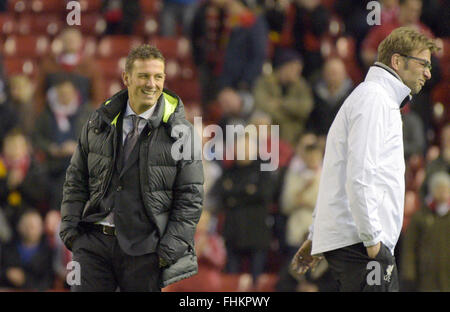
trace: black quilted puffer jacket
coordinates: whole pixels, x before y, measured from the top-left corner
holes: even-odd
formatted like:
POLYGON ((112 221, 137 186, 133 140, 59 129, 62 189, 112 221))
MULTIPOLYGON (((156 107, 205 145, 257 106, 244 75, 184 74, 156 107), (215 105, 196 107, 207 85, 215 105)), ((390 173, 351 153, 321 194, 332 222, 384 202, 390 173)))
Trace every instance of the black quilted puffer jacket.
MULTIPOLYGON (((156 105, 155 111, 148 122, 151 134, 148 144, 141 144, 140 157, 140 180, 142 197, 147 215, 156 225, 160 239, 157 251, 158 255, 169 263, 162 271, 161 287, 196 274, 198 269, 197 260, 194 248, 194 233, 200 216, 203 199, 203 169, 200 151, 193 149, 194 135, 193 126, 185 119, 183 103, 179 97, 165 88, 156 105), (183 149, 191 141, 191 158, 178 160, 172 157, 171 150, 174 142, 183 149)), ((117 135, 116 124, 120 113, 124 111, 128 98, 128 93, 126 89, 119 92, 105 102, 97 111, 92 114, 82 130, 77 147, 66 173, 61 211, 62 218, 60 232, 60 237, 69 250, 73 242, 81 233, 79 224, 98 211, 98 206, 105 193, 112 176, 116 155, 117 135)))

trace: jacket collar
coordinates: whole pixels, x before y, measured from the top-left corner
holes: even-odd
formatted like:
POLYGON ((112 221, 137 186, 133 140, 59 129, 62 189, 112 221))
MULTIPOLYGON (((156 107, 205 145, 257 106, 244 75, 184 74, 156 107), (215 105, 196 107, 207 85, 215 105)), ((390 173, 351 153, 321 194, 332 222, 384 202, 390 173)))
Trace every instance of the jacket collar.
MULTIPOLYGON (((184 119, 184 107, 180 98, 174 93, 168 89, 164 89, 162 94, 157 101, 155 109, 151 117, 147 121, 150 129, 154 129, 160 126, 161 122, 168 124, 174 123, 177 119, 182 118, 184 119)), ((109 124, 115 124, 120 114, 124 114, 127 105, 128 97, 128 90, 125 89, 120 91, 103 103, 97 111, 105 122, 109 124)))
POLYGON ((399 106, 401 109, 411 98, 411 89, 405 85, 400 77, 394 70, 382 63, 377 62, 371 67, 370 67, 365 79, 365 81, 374 81, 382 85, 389 95, 399 106))

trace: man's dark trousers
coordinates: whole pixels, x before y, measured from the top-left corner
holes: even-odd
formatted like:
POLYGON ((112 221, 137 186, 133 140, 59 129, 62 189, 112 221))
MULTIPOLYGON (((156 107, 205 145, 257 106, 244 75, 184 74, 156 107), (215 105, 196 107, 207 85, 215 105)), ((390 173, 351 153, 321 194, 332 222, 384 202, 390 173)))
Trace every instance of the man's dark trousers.
POLYGON ((159 285, 160 281, 160 275, 159 260, 156 253, 152 253, 139 256, 132 256, 128 255, 122 251, 118 243, 116 236, 103 234, 99 231, 94 230, 92 231, 87 231, 75 240, 73 247, 73 260, 80 263, 80 285, 74 285, 71 290, 76 292, 83 291, 87 292, 91 291, 108 292, 116 291, 118 287, 120 291, 131 292, 137 291, 142 292, 157 292, 161 290, 159 285))
POLYGON ((398 273, 395 258, 390 252, 388 248, 381 242, 380 251, 374 259, 370 258, 367 254, 367 250, 362 243, 360 243, 349 246, 326 252, 324 252, 324 256, 328 263, 331 271, 338 285, 339 291, 348 292, 395 292, 399 290, 398 273))

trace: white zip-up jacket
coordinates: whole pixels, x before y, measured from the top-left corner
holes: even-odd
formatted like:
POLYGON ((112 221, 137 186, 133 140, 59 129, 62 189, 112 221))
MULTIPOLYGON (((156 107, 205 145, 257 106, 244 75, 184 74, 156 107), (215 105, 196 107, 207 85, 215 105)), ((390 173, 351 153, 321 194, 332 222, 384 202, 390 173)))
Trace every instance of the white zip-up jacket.
POLYGON ((349 96, 340 109, 330 129, 327 137, 323 168, 316 205, 313 215, 313 222, 310 228, 309 238, 312 242, 312 255, 363 242, 366 247, 374 245, 381 241, 393 252, 402 228, 405 187, 404 178, 405 167, 400 107, 409 98, 410 90, 393 70, 381 63, 376 63, 369 70, 365 79, 349 96))

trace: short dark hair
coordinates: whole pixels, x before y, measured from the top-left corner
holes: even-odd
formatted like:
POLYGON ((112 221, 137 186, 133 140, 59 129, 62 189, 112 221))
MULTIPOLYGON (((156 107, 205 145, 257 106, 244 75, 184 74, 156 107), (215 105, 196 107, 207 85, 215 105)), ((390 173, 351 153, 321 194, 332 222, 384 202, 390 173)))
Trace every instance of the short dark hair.
POLYGON ((126 58, 125 71, 130 74, 133 68, 134 61, 138 59, 158 59, 162 61, 164 64, 165 60, 165 59, 163 55, 160 50, 156 47, 152 45, 148 44, 144 44, 139 46, 132 49, 126 58))

